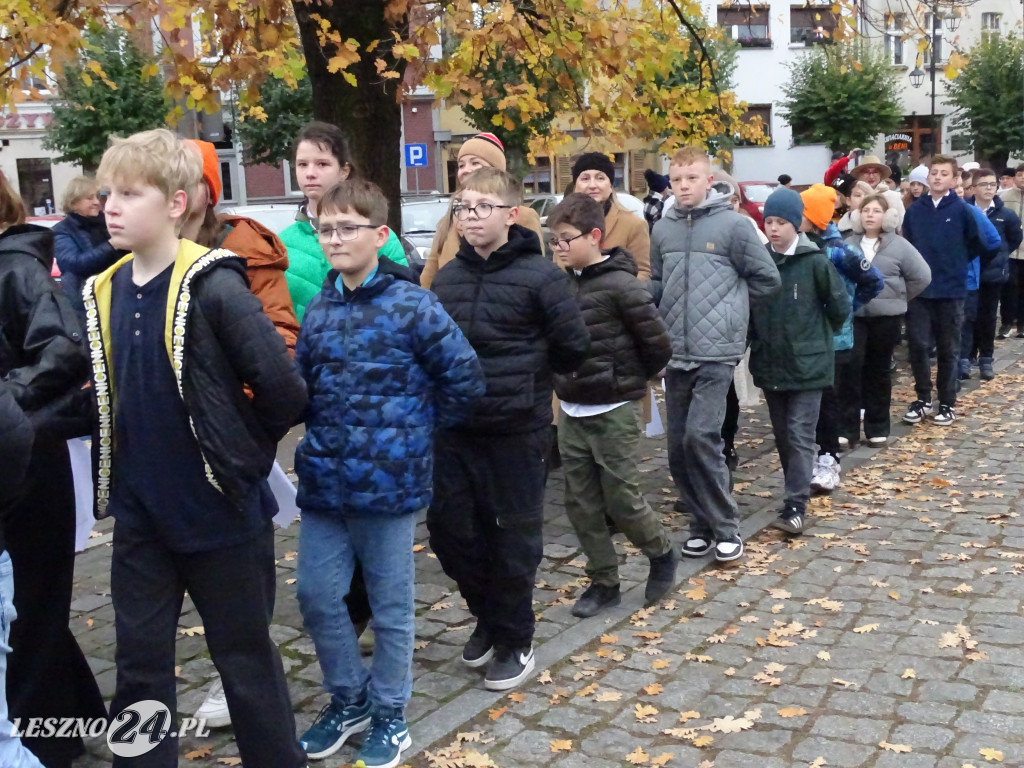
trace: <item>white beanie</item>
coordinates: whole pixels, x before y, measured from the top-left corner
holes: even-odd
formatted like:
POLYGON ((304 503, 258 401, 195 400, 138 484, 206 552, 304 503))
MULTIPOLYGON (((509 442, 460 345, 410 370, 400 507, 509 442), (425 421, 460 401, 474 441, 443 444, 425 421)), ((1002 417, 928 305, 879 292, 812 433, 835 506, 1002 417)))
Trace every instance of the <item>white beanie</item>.
POLYGON ((927 181, 929 172, 929 168, 922 164, 913 169, 910 173, 908 179, 909 182, 917 182, 922 184, 926 187, 931 188, 927 181))
POLYGON ((973 161, 965 163, 961 168, 962 171, 971 171, 976 170, 981 168, 980 163, 973 161))

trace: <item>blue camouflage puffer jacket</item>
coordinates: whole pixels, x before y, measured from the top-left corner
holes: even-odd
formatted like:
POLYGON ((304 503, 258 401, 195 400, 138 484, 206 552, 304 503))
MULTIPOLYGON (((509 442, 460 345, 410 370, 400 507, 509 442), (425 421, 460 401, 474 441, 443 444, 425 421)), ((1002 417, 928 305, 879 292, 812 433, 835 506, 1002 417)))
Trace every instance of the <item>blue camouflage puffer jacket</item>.
POLYGON ((299 479, 297 504, 301 509, 339 517, 412 514, 428 506, 432 497, 433 434, 436 427, 450 427, 461 421, 485 390, 482 371, 473 348, 431 292, 380 271, 366 284, 343 294, 334 286, 339 274, 331 270, 322 290, 307 306, 296 348, 296 361, 309 389, 309 404, 305 415, 306 433, 296 452, 295 468, 299 479))
POLYGON ((880 293, 884 286, 884 279, 879 270, 871 264, 855 246, 845 242, 835 223, 831 221, 821 235, 809 234, 810 239, 823 248, 842 278, 851 299, 852 308, 843 325, 841 330, 834 335, 834 348, 836 352, 852 349, 854 341, 853 330, 853 313, 880 293))

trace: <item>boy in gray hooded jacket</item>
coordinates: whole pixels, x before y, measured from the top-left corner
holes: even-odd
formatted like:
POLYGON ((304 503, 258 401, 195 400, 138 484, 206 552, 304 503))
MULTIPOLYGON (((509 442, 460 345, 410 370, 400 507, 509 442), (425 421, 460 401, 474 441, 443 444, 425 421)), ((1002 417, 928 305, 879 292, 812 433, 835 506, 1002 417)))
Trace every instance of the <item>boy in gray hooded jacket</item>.
POLYGON ((780 287, 779 272, 747 221, 731 209, 730 198, 734 191, 714 189, 709 157, 703 148, 687 147, 676 152, 670 163, 669 177, 676 203, 654 227, 651 236, 652 291, 668 326, 674 352, 666 374, 669 468, 691 520, 689 536, 682 548, 683 554, 699 558, 714 548, 717 561, 736 560, 744 549, 738 530, 737 507, 731 495, 721 433, 727 393, 735 367, 745 352, 750 298, 769 295, 780 287))

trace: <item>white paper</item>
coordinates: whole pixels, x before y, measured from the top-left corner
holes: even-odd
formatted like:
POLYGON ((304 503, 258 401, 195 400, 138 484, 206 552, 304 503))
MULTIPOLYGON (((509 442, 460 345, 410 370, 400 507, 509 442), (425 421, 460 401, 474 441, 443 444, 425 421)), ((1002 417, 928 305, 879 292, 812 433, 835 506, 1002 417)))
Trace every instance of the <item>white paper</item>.
POLYGON ((274 523, 281 528, 286 528, 298 518, 300 511, 296 504, 297 489, 276 460, 268 479, 269 486, 279 506, 279 511, 273 518, 274 523))
POLYGON ((89 442, 81 439, 73 439, 68 441, 68 445, 74 482, 76 511, 76 528, 75 551, 79 552, 84 550, 96 521, 93 512, 94 499, 93 488, 91 459, 89 442))
POLYGON ((657 402, 654 396, 653 389, 648 390, 650 400, 651 420, 646 426, 645 431, 646 437, 650 438, 659 436, 665 433, 665 431, 657 402))

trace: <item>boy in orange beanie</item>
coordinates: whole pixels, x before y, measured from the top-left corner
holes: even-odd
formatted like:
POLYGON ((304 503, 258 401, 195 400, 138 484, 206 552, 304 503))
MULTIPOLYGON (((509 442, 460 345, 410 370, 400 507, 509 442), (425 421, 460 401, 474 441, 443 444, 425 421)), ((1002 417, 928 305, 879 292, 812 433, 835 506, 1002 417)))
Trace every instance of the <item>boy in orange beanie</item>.
MULTIPOLYGON (((823 184, 815 184, 800 194, 804 204, 804 217, 800 231, 808 234, 809 238, 824 250, 843 279, 852 303, 852 309, 841 329, 833 338, 835 354, 835 378, 854 374, 846 371, 854 341, 853 328, 853 312, 880 293, 884 285, 881 273, 854 247, 846 244, 832 218, 837 198, 836 190, 823 184)), ((838 430, 840 408, 833 385, 823 389, 816 434, 819 451, 811 483, 811 489, 820 492, 830 492, 840 485, 840 468, 839 463, 840 441, 838 430)))

